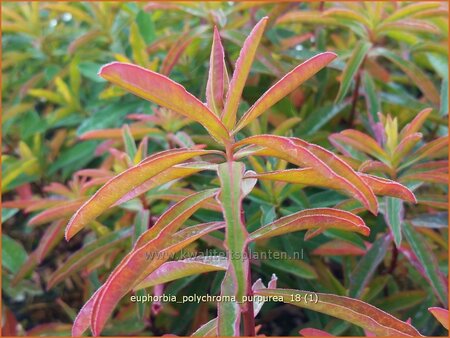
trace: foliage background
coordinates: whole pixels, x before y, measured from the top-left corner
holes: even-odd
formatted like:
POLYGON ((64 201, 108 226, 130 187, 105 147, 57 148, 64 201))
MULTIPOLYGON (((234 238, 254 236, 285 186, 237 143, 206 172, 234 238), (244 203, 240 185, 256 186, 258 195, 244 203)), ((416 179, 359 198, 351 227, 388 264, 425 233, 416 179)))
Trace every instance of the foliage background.
MULTIPOLYGON (((333 150, 327 136, 348 128, 355 128, 373 135, 378 111, 396 117, 401 128, 423 108, 430 107, 434 110, 422 129, 426 142, 447 134, 448 100, 448 21, 446 4, 439 7, 445 14, 407 18, 415 24, 394 26, 375 37, 365 33, 356 17, 312 15, 332 9, 351 9, 369 18, 384 17, 409 4, 364 3, 360 5, 329 2, 272 4, 248 3, 116 3, 98 2, 88 3, 2 2, 2 201, 37 199, 50 195, 46 188, 52 181, 67 184, 78 169, 99 167, 107 157, 104 140, 79 138, 90 131, 136 123, 129 114, 153 114, 153 106, 108 84, 96 74, 101 66, 114 60, 129 61, 166 74, 204 101, 213 26, 217 24, 224 42, 227 65, 231 70, 245 37, 260 16, 269 15, 270 22, 243 95, 242 111, 248 107, 277 79, 307 58, 321 51, 335 51, 339 57, 333 64, 279 103, 251 129, 293 135, 333 150), (297 10, 311 13, 288 20, 288 14, 297 10)), ((102 228, 67 243, 55 232, 45 248, 46 255, 39 264, 30 262, 31 256, 40 246, 50 225, 29 226, 35 212, 22 212, 19 207, 2 208, 2 311, 11 322, 20 322, 19 334, 68 334, 75 314, 114 264, 117 251, 53 287, 47 291, 48 278, 73 253, 102 233, 102 228), (10 284, 18 274, 22 274, 15 285, 10 284)), ((430 285, 400 252, 394 271, 388 268, 394 251, 389 246, 382 251, 371 268, 369 302, 404 320, 409 318, 422 334, 441 335, 446 332, 426 309, 439 304, 430 285)), ((344 238, 342 234, 323 235, 306 243, 298 233, 286 238, 272 241, 268 247, 290 252, 303 247, 306 259, 295 264, 267 262, 255 270, 255 276, 267 281, 274 271, 286 287, 333 292, 349 288, 349 274, 364 256, 322 256, 312 254, 313 250, 331 239, 346 240, 356 246, 364 242, 357 235, 344 238)), ((159 315, 148 320, 136 320, 134 308, 124 303, 119 321, 104 334, 189 334, 215 312, 206 305, 164 306, 159 315)), ((428 205, 407 206, 407 218, 422 217, 427 225, 412 222, 438 264, 441 276, 448 276, 448 225, 445 210, 447 188, 431 184, 427 189, 432 200, 428 205)), ((280 304, 267 304, 258 320, 264 333, 275 335, 297 335, 300 328, 316 326, 334 334, 361 335, 363 331, 339 320, 280 304)), ((332 206, 344 199, 338 193, 307 187, 296 194, 254 196, 247 208, 250 226, 258 226, 297 208, 332 206)), ((184 122, 166 115, 162 124, 150 124, 148 154, 171 146, 165 135, 174 134, 184 141, 202 143, 208 142, 198 124, 189 124, 183 129, 187 134, 176 134, 184 122)), ((221 273, 189 277, 170 284, 166 292, 190 294, 218 290, 221 273)), ((378 234, 387 232, 385 220, 381 215, 364 218, 373 230, 366 243, 374 243, 378 234)), ((102 224, 107 231, 123 227, 132 220, 122 211, 102 224)), ((152 204, 151 215, 159 215, 167 206, 167 201, 152 204)), ((190 185, 201 187, 208 183, 194 176, 190 185)), ((120 137, 105 145, 123 148, 120 137)), ((208 219, 212 217, 205 211, 199 218, 208 219)))

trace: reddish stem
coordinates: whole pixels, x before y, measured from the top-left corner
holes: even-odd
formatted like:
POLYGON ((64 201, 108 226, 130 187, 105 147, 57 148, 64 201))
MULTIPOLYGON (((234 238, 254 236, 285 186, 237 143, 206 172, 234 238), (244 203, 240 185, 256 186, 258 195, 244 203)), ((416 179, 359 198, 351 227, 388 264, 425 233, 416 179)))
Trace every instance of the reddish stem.
MULTIPOLYGON (((246 310, 242 313, 243 317, 244 331, 244 336, 256 336, 255 326, 253 300, 246 302, 246 310)), ((252 289, 251 276, 251 270, 249 250, 247 245, 245 252, 246 254, 245 260, 248 265, 247 288, 247 298, 252 300, 253 293, 252 289)))

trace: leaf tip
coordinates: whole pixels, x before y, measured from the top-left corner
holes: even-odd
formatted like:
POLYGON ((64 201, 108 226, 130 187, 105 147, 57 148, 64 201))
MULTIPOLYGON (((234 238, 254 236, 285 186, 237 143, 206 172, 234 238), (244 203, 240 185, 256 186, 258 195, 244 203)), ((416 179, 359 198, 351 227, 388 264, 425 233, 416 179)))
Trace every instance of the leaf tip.
POLYGON ((119 65, 124 64, 124 63, 116 61, 114 61, 109 63, 108 63, 104 65, 101 67, 100 68, 97 74, 99 76, 103 78, 105 78, 105 74, 106 74, 113 68, 114 68, 119 65))
POLYGON ((73 227, 74 219, 76 215, 76 213, 69 221, 65 229, 65 231, 64 236, 66 241, 69 241, 76 233, 76 232, 73 227))

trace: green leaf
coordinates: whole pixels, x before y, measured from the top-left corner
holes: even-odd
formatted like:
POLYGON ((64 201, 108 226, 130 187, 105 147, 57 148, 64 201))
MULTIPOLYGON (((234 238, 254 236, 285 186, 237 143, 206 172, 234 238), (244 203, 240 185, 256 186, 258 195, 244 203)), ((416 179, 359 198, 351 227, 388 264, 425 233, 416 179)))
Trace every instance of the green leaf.
POLYGON ((344 69, 342 75, 341 84, 336 98, 334 103, 340 103, 345 97, 350 87, 352 80, 357 73, 364 59, 372 45, 370 42, 360 41, 354 48, 353 52, 344 69))
POLYGON ((151 14, 146 12, 142 10, 139 10, 138 14, 136 16, 136 22, 139 29, 140 33, 144 40, 147 45, 154 41, 156 38, 155 27, 152 18, 151 14))
POLYGON ((317 274, 315 270, 311 265, 300 260, 289 258, 291 259, 282 259, 264 260, 263 264, 270 267, 271 269, 275 269, 280 270, 284 272, 289 273, 295 276, 306 279, 317 279, 317 274))
POLYGON ((122 136, 124 143, 126 152, 131 160, 133 160, 134 159, 137 152, 137 149, 134 137, 133 136, 128 125, 124 125, 122 128, 122 136))
POLYGON ((435 86, 428 76, 416 65, 410 61, 399 56, 393 52, 389 50, 382 48, 377 48, 374 54, 378 54, 383 56, 389 60, 402 70, 414 83, 421 91, 428 100, 435 105, 439 105, 440 98, 439 93, 435 86))
POLYGON ((9 270, 13 273, 17 273, 20 268, 24 263, 27 259, 28 256, 27 253, 21 244, 10 237, 2 233, 2 267, 3 267, 9 270))
POLYGON ((366 253, 360 260, 355 268, 352 272, 350 277, 349 297, 360 297, 364 289, 372 277, 378 266, 384 258, 390 243, 391 243, 389 236, 383 236, 374 242, 371 247, 366 253))
POLYGON ((94 131, 99 130, 116 127, 122 125, 125 119, 125 117, 128 113, 138 109, 141 105, 141 102, 135 102, 129 103, 126 102, 122 103, 116 103, 108 105, 104 108, 94 111, 90 117, 85 119, 79 126, 75 135, 79 136, 84 134, 90 131, 94 131))
POLYGON ((342 103, 336 104, 327 105, 316 110, 311 112, 301 123, 298 132, 302 135, 312 135, 319 130, 328 122, 340 113, 349 105, 349 101, 343 101, 342 103))
POLYGON ((417 227, 436 228, 436 229, 443 228, 448 228, 448 221, 449 217, 448 212, 436 212, 438 213, 426 214, 421 214, 409 220, 411 224, 417 227))
POLYGON ((428 246, 425 239, 406 221, 403 226, 403 232, 414 253, 422 266, 426 275, 430 281, 431 285, 440 301, 444 304, 448 304, 448 293, 445 279, 441 277, 441 274, 436 257, 432 251, 428 246))
POLYGON ((377 113, 381 111, 381 106, 378 94, 376 90, 374 81, 372 77, 368 72, 364 72, 363 81, 363 85, 365 92, 365 94, 367 109, 374 122, 378 122, 379 121, 377 113))
POLYGON ((84 141, 86 142, 81 142, 66 150, 62 152, 55 162, 50 165, 48 169, 48 175, 54 175, 58 170, 63 169, 63 176, 67 177, 69 173, 73 172, 83 167, 93 159, 96 146, 97 146, 98 142, 94 141, 84 141))
POLYGON ((15 215, 19 210, 20 209, 10 208, 2 208, 1 212, 2 212, 1 216, 2 224, 6 222, 9 219, 15 215))
POLYGON ((402 291, 389 296, 385 298, 380 299, 374 302, 374 305, 382 309, 391 313, 407 309, 417 305, 424 301, 424 298, 426 298, 426 292, 422 290, 413 290, 411 291, 402 291))
POLYGON ((86 77, 90 80, 98 83, 102 83, 106 82, 105 80, 98 76, 98 72, 102 66, 102 64, 91 62, 93 61, 83 61, 85 62, 81 62, 78 64, 78 68, 81 74, 86 77))
POLYGON ((385 211, 384 213, 386 222, 390 228, 393 234, 395 243, 398 248, 401 243, 402 238, 402 234, 401 230, 403 221, 403 203, 400 199, 393 197, 385 197, 385 211))

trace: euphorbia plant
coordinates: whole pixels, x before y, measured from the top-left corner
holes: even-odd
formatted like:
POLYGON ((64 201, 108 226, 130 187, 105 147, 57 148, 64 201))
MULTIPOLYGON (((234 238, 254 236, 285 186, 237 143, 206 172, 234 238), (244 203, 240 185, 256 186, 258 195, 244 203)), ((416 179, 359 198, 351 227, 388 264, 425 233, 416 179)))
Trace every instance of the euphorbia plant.
POLYGON ((94 335, 99 335, 119 301, 131 291, 153 286, 186 276, 211 271, 226 270, 221 286, 221 295, 230 301, 217 302, 218 316, 199 329, 195 335, 217 334, 222 336, 255 335, 254 317, 262 306, 264 297, 253 302, 251 295, 271 297, 346 320, 380 335, 419 335, 418 331, 411 326, 372 306, 357 300, 330 294, 317 294, 315 302, 302 302, 309 292, 275 288, 275 279, 271 281, 266 289, 259 279, 252 286, 249 254, 249 243, 296 231, 307 230, 305 237, 311 238, 330 228, 334 228, 368 235, 370 231, 361 218, 350 212, 336 208, 319 208, 302 210, 276 220, 250 233, 246 227, 243 200, 252 190, 258 180, 274 180, 335 189, 355 199, 375 215, 379 211, 376 194, 393 196, 415 203, 415 197, 407 188, 396 182, 356 172, 344 161, 326 149, 297 138, 272 135, 254 135, 240 140, 240 131, 336 58, 335 54, 327 52, 319 54, 299 65, 272 86, 240 117, 237 112, 241 96, 268 19, 264 17, 254 28, 244 43, 230 81, 228 77, 219 31, 214 30, 209 76, 206 88, 206 105, 189 93, 179 84, 160 74, 131 64, 114 62, 105 66, 99 72, 100 76, 134 94, 201 124, 217 144, 216 149, 176 148, 155 153, 111 179, 76 211, 67 226, 65 236, 69 240, 109 208, 123 201, 136 197, 151 187, 167 182, 167 177, 179 178, 206 170, 213 171, 218 176, 219 187, 211 185, 211 189, 194 192, 178 201, 168 209, 136 239, 132 248, 97 291, 92 296, 78 314, 73 327, 73 335, 81 335, 89 326, 94 335), (225 231, 223 246, 227 253, 227 260, 214 256, 168 262, 171 257, 194 241, 216 231, 225 231), (276 157, 302 168, 259 173, 247 169, 246 158, 251 155, 276 157), (185 226, 185 222, 199 209, 213 205, 219 206, 224 220, 185 226))
MULTIPOLYGON (((418 269, 429 282, 438 300, 443 304, 448 303, 448 292, 445 279, 440 271, 432 250, 427 247, 425 243, 417 245, 420 241, 420 235, 415 233, 411 225, 435 227, 429 220, 433 218, 434 224, 439 223, 446 227, 448 214, 439 210, 447 210, 448 161, 446 157, 448 152, 448 136, 442 136, 428 142, 423 141, 423 135, 420 131, 432 113, 432 109, 424 109, 409 123, 399 130, 397 117, 379 115, 379 141, 355 129, 347 129, 329 136, 330 142, 343 154, 343 158, 356 170, 394 179, 403 184, 408 186, 415 192, 418 202, 418 207, 405 214, 404 202, 394 197, 384 197, 382 212, 394 239, 393 258, 390 270, 394 270, 397 258, 397 250, 403 253, 418 269), (402 241, 403 233, 412 248, 407 248, 402 241)), ((439 229, 434 232, 421 231, 428 237, 435 235, 440 236, 439 229)))

